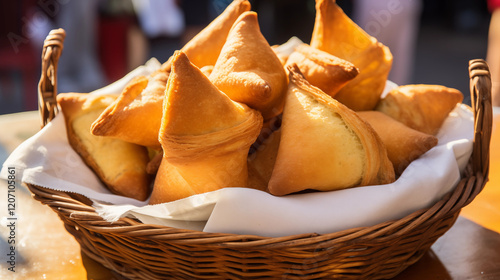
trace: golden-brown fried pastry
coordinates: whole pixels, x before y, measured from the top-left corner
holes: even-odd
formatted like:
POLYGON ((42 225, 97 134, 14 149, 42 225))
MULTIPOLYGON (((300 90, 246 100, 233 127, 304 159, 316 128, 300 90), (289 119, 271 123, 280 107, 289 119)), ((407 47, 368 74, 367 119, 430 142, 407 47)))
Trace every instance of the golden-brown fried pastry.
POLYGON ((306 44, 300 44, 288 58, 286 65, 296 64, 308 82, 312 85, 319 88, 324 92, 333 97, 334 97, 339 90, 358 75, 358 69, 351 63, 328 53, 314 48, 306 44))
POLYGON ((69 143, 108 188, 113 193, 143 201, 146 200, 149 194, 149 186, 151 179, 146 170, 146 165, 149 160, 147 148, 120 140, 107 137, 94 136, 90 132, 90 126, 106 107, 114 101, 117 96, 94 96, 86 94, 76 93, 62 93, 57 96, 57 100, 65 119, 69 143))
POLYGON ((267 188, 267 184, 261 176, 251 165, 248 165, 248 180, 247 187, 250 188, 268 192, 267 188))
POLYGON ((359 116, 370 124, 380 137, 387 150, 387 154, 394 167, 396 175, 400 175, 411 162, 419 157, 438 144, 438 140, 435 136, 420 132, 410 128, 405 125, 382 113, 377 111, 364 111, 360 112, 357 112, 359 116))
POLYGON ((280 114, 282 110, 287 84, 287 78, 282 64, 261 33, 255 12, 245 12, 237 19, 228 35, 227 40, 213 69, 210 78, 213 84, 235 101, 243 103, 254 109, 260 110, 265 120, 269 119, 280 114))
POLYGON ((163 155, 163 150, 149 149, 148 148, 150 161, 148 163, 146 167, 146 171, 147 173, 152 175, 156 175, 157 172, 161 163, 161 162, 163 155))
POLYGON ((156 71, 148 77, 140 76, 133 79, 125 88, 115 102, 108 106, 92 125, 91 132, 95 135, 112 137, 140 145, 159 149, 158 133, 159 131, 162 113, 162 107, 165 89, 168 78, 168 73, 161 71, 156 71))
POLYGON ((281 114, 269 120, 264 122, 260 133, 257 139, 252 145, 250 151, 250 153, 252 153, 258 149, 262 143, 266 141, 269 136, 274 132, 280 128, 281 124, 281 119, 282 115, 281 114))
POLYGON ((411 128, 421 132, 433 135, 437 134, 443 123, 450 113, 463 99, 463 95, 459 90, 439 85, 433 85, 418 84, 414 85, 405 85, 394 89, 377 104, 376 110, 384 113, 411 128))
MULTIPOLYGON (((158 135, 162 113, 162 106, 166 84, 171 65, 171 58, 162 65, 161 69, 152 74, 146 81, 144 77, 132 81, 122 93, 119 99, 105 111, 92 127, 92 131, 95 135, 110 136, 153 148, 159 148, 158 135)), ((250 4, 248 0, 234 0, 223 12, 184 46, 182 50, 189 58, 192 63, 203 70, 206 75, 210 74, 213 67, 225 42, 232 25, 243 12, 250 10, 250 4)))
POLYGON ((259 112, 239 103, 233 101, 215 87, 197 67, 190 63, 186 55, 180 51, 175 53, 172 62, 172 71, 167 85, 166 98, 160 133, 160 140, 164 154, 156 178, 149 204, 155 204, 177 200, 196 194, 212 191, 226 187, 247 187, 248 174, 247 167, 247 157, 250 146, 256 139, 261 129, 263 120, 259 112))
POLYGON ((213 69, 213 65, 207 65, 200 68, 200 69, 203 74, 205 74, 205 76, 209 77, 213 69))
POLYGON ((376 132, 354 112, 307 82, 300 73, 296 66, 288 68, 290 81, 284 109, 281 130, 281 138, 273 171, 268 186, 271 194, 278 195, 284 195, 309 189, 324 191, 342 189, 359 186, 384 184, 393 182, 395 178, 393 167, 388 158, 386 150, 376 132))
POLYGON ((287 61, 289 56, 294 52, 296 47, 304 43, 297 37, 293 36, 286 42, 280 45, 275 45, 271 46, 272 49, 276 54, 283 66, 285 65, 287 61))
MULTIPOLYGON (((92 127, 92 132, 96 135, 113 137, 153 148, 159 148, 158 135, 162 114, 162 106, 166 84, 171 65, 170 58, 160 69, 148 77, 140 77, 130 82, 116 102, 108 108, 92 127)), ((234 0, 223 12, 184 46, 181 50, 187 54, 191 62, 200 68, 204 66, 203 71, 206 75, 210 74, 213 67, 225 42, 232 25, 243 12, 250 10, 250 4, 248 0, 234 0)))
POLYGON ((392 65, 392 55, 389 49, 364 31, 350 19, 336 3, 335 0, 316 0, 316 17, 310 46, 322 50, 352 63, 360 70, 360 74, 339 91, 335 98, 348 107, 356 111, 369 110, 373 110, 379 100, 384 88, 390 70, 392 65))
POLYGON ((266 190, 270 180, 276 159, 277 154, 280 141, 280 130, 277 130, 272 133, 267 138, 257 149, 254 153, 250 154, 248 158, 249 178, 249 185, 254 188, 262 190, 266 190))
MULTIPOLYGON (((251 6, 250 2, 247 0, 234 0, 223 12, 201 31, 180 49, 188 56, 190 62, 199 68, 208 65, 214 65, 226 40, 226 38, 233 24, 242 13, 250 10, 251 6)), ((172 57, 162 65, 162 70, 166 71, 170 71, 172 57)))

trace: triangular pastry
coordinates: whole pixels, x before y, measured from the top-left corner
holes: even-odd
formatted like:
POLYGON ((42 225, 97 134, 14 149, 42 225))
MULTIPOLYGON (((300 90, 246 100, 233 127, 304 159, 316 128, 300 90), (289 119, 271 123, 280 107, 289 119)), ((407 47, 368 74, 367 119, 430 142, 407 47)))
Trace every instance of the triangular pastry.
POLYGON ((120 95, 96 120, 92 125, 91 130, 94 135, 112 137, 144 146, 155 148, 159 148, 158 134, 162 115, 162 107, 165 89, 168 78, 168 73, 161 71, 157 71, 147 77, 140 76, 133 79, 125 88, 120 95))
POLYGON ((177 200, 196 194, 212 191, 226 187, 247 187, 247 157, 250 146, 258 136, 263 122, 261 114, 245 105, 233 101, 215 87, 197 67, 190 63, 186 55, 180 51, 175 53, 172 62, 172 70, 167 86, 163 115, 159 137, 163 152, 163 157, 156 177, 152 194, 149 203, 155 204, 177 200))
POLYGON ((398 87, 389 92, 377 105, 376 110, 382 112, 415 130, 432 135, 436 135, 449 114, 463 99, 463 95, 459 90, 439 85, 414 84, 416 85, 406 85, 398 87))
POLYGON ((281 114, 269 120, 264 122, 260 133, 257 139, 252 145, 250 151, 250 153, 252 153, 258 149, 267 139, 271 135, 277 130, 280 128, 281 124, 281 119, 282 115, 281 114))
MULTIPOLYGON (((228 34, 231 27, 236 20, 242 13, 251 9, 251 3, 247 0, 235 0, 227 6, 225 10, 208 25, 182 47, 181 51, 185 53, 193 64, 199 68, 208 65, 214 65, 226 40, 228 34)), ((170 71, 172 57, 162 65, 162 70, 170 71)))
POLYGON ((314 48, 306 44, 300 44, 288 58, 286 65, 296 64, 308 82, 312 85, 319 88, 324 92, 333 97, 336 95, 339 90, 358 75, 358 69, 351 63, 328 53, 314 48))
POLYGON ((359 116, 370 124, 380 137, 387 150, 387 154, 394 167, 396 175, 400 175, 412 161, 416 159, 438 144, 438 139, 434 136, 414 130, 388 116, 383 113, 376 111, 363 111, 361 112, 357 112, 359 116))
POLYGON ((203 74, 208 77, 209 77, 213 69, 213 65, 207 65, 200 68, 200 69, 203 74))
POLYGON ((356 111, 371 110, 375 107, 383 91, 389 73, 392 65, 392 55, 387 47, 368 34, 350 19, 336 3, 335 0, 316 0, 316 17, 310 46, 331 54, 352 63, 360 70, 360 74, 341 89, 337 94, 335 98, 348 107, 356 111))
POLYGON ((281 133, 279 129, 272 133, 267 137, 263 143, 261 143, 254 153, 250 154, 248 158, 249 178, 249 184, 254 184, 250 186, 257 189, 266 190, 269 183, 277 156, 281 133))
POLYGON ((288 40, 288 41, 280 45, 275 45, 271 46, 272 49, 275 53, 279 59, 283 66, 285 65, 288 59, 288 58, 295 50, 299 45, 303 44, 303 41, 298 38, 299 37, 293 36, 288 40))
POLYGON ((286 98, 281 128, 281 139, 273 171, 268 186, 271 194, 278 195, 284 195, 310 189, 324 191, 336 190, 359 186, 392 183, 395 178, 393 167, 389 160, 384 146, 375 131, 354 112, 307 82, 296 66, 289 68, 289 87, 286 98))
MULTIPOLYGON (((139 87, 144 85, 144 77, 142 81, 135 80, 122 92, 122 96, 114 105, 110 107, 94 125, 92 131, 96 135, 103 135, 116 137, 131 142, 150 147, 159 148, 158 134, 162 113, 162 106, 165 88, 169 73, 171 69, 171 58, 163 64, 160 69, 148 78, 147 88, 141 91, 139 87)), ((234 0, 221 14, 187 43, 183 46, 182 51, 189 57, 190 61, 208 75, 216 62, 231 27, 238 17, 244 12, 250 10, 250 4, 248 0, 234 0)))
POLYGON ((81 156, 83 160, 96 174, 110 191, 117 194, 143 201, 148 198, 151 178, 146 171, 146 166, 149 160, 148 152, 145 147, 126 142, 121 140, 107 137, 95 136, 90 133, 90 126, 103 110, 115 100, 116 96, 103 95, 99 96, 79 93, 62 93, 57 96, 57 101, 65 118, 68 140, 73 149, 81 156))
POLYGON ((227 40, 213 69, 210 75, 210 79, 213 84, 235 101, 243 103, 254 109, 258 110, 262 113, 264 120, 268 120, 281 113, 287 85, 287 79, 286 74, 280 61, 260 31, 256 12, 245 12, 237 19, 228 35, 227 40))

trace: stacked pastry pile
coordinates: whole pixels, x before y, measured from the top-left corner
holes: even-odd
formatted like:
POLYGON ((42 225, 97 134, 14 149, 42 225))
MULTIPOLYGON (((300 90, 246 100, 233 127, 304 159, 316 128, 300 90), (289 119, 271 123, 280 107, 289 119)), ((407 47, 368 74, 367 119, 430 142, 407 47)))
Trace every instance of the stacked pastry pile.
POLYGON ((437 144, 436 134, 448 115, 463 98, 459 91, 439 85, 408 85, 395 88, 386 97, 381 97, 391 67, 392 57, 388 48, 366 33, 347 17, 333 0, 317 0, 315 24, 310 45, 301 42, 288 46, 270 46, 261 33, 256 13, 251 11, 248 0, 234 0, 225 11, 151 75, 135 77, 118 96, 99 96, 76 93, 58 94, 58 102, 64 115, 70 144, 112 192, 145 201, 150 195, 149 204, 168 202, 227 187, 250 187, 278 195, 309 191, 328 191, 360 186, 388 184, 394 181, 410 163, 437 144))

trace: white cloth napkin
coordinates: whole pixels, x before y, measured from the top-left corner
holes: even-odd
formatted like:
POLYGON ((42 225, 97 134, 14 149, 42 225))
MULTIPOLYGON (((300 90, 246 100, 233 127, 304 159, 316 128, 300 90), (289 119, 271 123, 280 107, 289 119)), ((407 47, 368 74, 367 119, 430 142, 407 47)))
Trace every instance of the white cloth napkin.
MULTIPOLYGON (((455 187, 460 178, 460 173, 466 165, 472 151, 473 127, 473 113, 464 105, 459 105, 448 117, 438 135, 439 141, 438 145, 410 164, 396 182, 386 185, 360 187, 345 190, 291 195, 282 197, 276 197, 258 190, 241 188, 227 188, 159 205, 148 205, 144 202, 112 194, 106 189, 95 175, 72 149, 67 142, 64 120, 60 114, 38 133, 21 144, 6 160, 0 173, 0 177, 7 178, 7 167, 15 167, 23 182, 58 190, 79 193, 93 200, 97 212, 104 218, 111 222, 125 216, 135 217, 145 223, 211 232, 246 234, 274 237, 313 232, 324 234, 361 226, 369 226, 393 219, 399 219, 417 210, 430 206, 455 187)), ((118 93, 133 76, 151 73, 160 66, 157 60, 152 60, 145 65, 135 70, 121 80, 91 94, 118 93)))

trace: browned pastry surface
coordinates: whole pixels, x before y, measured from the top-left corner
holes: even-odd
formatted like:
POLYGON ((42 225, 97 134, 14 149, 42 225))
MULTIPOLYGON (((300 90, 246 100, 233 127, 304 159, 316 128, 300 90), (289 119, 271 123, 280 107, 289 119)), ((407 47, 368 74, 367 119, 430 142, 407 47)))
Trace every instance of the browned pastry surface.
POLYGON ((433 135, 437 134, 443 123, 450 113, 463 99, 462 93, 458 90, 440 85, 417 84, 415 85, 404 85, 390 91, 387 96, 380 101, 375 110, 382 112, 406 125, 411 128, 421 132, 433 135))
POLYGON ((154 204, 172 201, 193 195, 212 191, 226 187, 247 187, 248 174, 247 167, 247 157, 250 146, 256 139, 261 129, 263 120, 261 114, 245 105, 233 101, 213 85, 208 79, 197 67, 190 63, 186 55, 180 51, 175 53, 172 62, 172 69, 166 91, 166 97, 160 133, 160 141, 164 154, 156 178, 150 204, 154 204))
POLYGON ((151 177, 146 171, 146 166, 149 159, 147 150, 145 147, 108 137, 95 136, 90 133, 90 127, 93 122, 101 113, 105 108, 115 100, 116 96, 95 96, 87 94, 75 93, 63 93, 58 95, 57 100, 65 119, 67 134, 69 143, 108 188, 113 193, 140 200, 146 200, 150 192, 149 187, 151 181, 151 177))
POLYGON ((341 89, 337 94, 335 98, 348 107, 356 111, 369 110, 373 110, 379 100, 384 88, 390 70, 392 65, 392 55, 388 47, 385 46, 367 33, 350 19, 336 3, 335 0, 318 0, 316 3, 316 17, 310 46, 329 53, 352 63, 360 70, 360 74, 341 89))
POLYGON ((380 139, 371 126, 361 119, 356 113, 313 86, 306 81, 296 66, 287 68, 290 72, 290 81, 286 99, 281 128, 281 138, 273 171, 269 183, 269 192, 276 195, 283 195, 309 189, 325 191, 375 184, 384 184, 393 182, 395 178, 393 167, 387 156, 387 152, 380 139))

